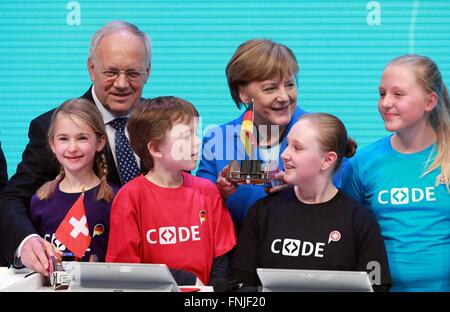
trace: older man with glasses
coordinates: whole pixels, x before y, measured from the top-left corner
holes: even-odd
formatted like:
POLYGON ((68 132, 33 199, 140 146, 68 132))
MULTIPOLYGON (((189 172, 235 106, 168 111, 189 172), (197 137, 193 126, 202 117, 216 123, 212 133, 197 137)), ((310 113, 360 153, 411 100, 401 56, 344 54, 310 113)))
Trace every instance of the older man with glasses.
MULTIPOLYGON (((105 25, 93 35, 90 45, 87 65, 90 77, 93 84, 82 97, 88 100, 100 110, 107 130, 109 150, 107 154, 108 174, 108 181, 119 186, 124 184, 141 172, 140 161, 130 148, 126 128, 127 118, 136 102, 140 100, 144 86, 150 74, 151 64, 151 49, 150 38, 136 26, 123 21, 114 21, 105 25)), ((22 160, 5 189, 0 195, 0 265, 22 264, 47 276, 48 257, 55 254, 52 245, 38 235, 28 216, 28 210, 31 197, 44 182, 54 179, 59 171, 58 164, 47 146, 47 133, 52 115, 54 110, 50 110, 31 121, 29 129, 29 141, 23 154, 22 160)))

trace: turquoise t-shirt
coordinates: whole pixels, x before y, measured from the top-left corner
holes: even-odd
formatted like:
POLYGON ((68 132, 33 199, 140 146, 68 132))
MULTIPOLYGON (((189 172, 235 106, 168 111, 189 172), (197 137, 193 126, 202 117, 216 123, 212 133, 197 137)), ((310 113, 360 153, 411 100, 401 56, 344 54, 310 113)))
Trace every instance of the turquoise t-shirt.
POLYGON ((350 161, 342 181, 342 188, 344 192, 361 202, 373 212, 380 226, 387 250, 393 285, 390 291, 450 291, 450 194, 443 183, 435 187, 436 176, 440 173, 440 168, 422 177, 424 170, 430 163, 430 155, 435 156, 437 147, 433 145, 420 152, 412 154, 403 154, 394 150, 390 143, 390 137, 386 137, 360 150, 350 161))

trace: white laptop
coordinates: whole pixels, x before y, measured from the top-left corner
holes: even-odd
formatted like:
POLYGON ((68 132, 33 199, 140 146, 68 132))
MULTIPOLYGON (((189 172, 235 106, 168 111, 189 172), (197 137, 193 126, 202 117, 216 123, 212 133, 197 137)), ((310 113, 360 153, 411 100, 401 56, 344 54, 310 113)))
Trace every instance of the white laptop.
POLYGON ((351 271, 337 271, 315 270, 274 269, 266 268, 258 268, 257 272, 262 284, 262 291, 273 292, 277 292, 281 291, 286 292, 373 292, 369 277, 367 272, 351 271))
POLYGON ((147 291, 158 292, 162 291, 169 292, 173 292, 180 291, 168 267, 164 264, 109 263, 93 262, 63 262, 64 269, 71 275, 72 279, 68 291, 114 291, 118 292, 127 291, 147 291))

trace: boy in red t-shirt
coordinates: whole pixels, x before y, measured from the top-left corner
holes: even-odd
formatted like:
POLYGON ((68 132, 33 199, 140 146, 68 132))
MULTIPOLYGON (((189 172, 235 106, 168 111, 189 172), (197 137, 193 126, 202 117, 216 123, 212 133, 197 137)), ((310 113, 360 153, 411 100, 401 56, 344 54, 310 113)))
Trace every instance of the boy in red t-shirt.
POLYGON ((225 277, 228 267, 227 254, 236 243, 236 235, 230 215, 216 186, 208 180, 190 175, 184 171, 195 169, 199 150, 200 141, 196 135, 197 123, 199 114, 191 103, 175 97, 160 97, 144 100, 137 104, 128 122, 128 129, 131 146, 149 171, 146 175, 142 175, 130 181, 117 194, 111 209, 110 234, 106 260, 110 262, 147 263, 164 263, 170 268, 178 284, 190 284, 205 285, 211 283, 210 279, 225 277))

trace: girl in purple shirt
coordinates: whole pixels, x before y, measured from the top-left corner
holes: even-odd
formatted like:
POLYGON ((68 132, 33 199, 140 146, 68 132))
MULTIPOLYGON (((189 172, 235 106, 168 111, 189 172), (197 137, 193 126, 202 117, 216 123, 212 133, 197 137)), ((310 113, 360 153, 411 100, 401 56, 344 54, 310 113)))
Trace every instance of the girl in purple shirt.
POLYGON ((56 230, 74 203, 84 191, 84 204, 91 243, 82 260, 87 261, 104 261, 109 233, 109 221, 111 202, 115 193, 116 189, 107 183, 107 167, 104 152, 106 144, 106 134, 102 117, 95 105, 83 99, 73 99, 65 102, 54 112, 48 133, 48 141, 51 149, 60 164, 60 171, 56 178, 45 183, 32 198, 30 208, 30 217, 39 234, 44 238, 52 243, 54 247, 67 255, 72 254, 55 235, 56 230))

